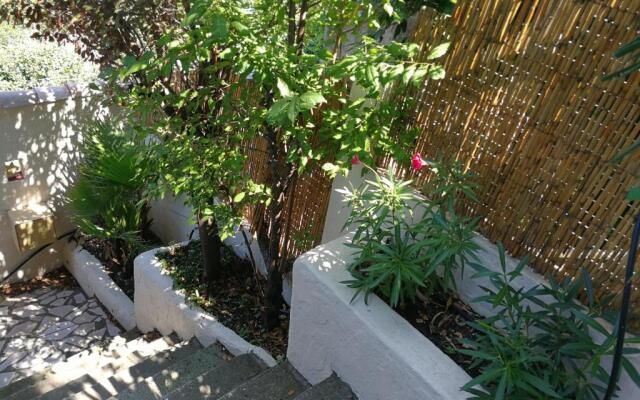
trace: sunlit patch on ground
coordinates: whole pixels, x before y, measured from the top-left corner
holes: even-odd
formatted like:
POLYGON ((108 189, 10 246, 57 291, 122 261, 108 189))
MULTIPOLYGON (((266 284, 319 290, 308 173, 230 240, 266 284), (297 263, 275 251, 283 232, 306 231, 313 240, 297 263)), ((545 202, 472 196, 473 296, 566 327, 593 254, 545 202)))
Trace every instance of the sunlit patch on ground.
POLYGON ((6 386, 13 381, 30 375, 94 345, 103 340, 120 334, 121 329, 108 319, 108 315, 95 298, 88 298, 78 286, 68 284, 61 287, 44 286, 27 291, 20 290, 13 292, 5 291, 4 297, 0 297, 0 387, 6 386))

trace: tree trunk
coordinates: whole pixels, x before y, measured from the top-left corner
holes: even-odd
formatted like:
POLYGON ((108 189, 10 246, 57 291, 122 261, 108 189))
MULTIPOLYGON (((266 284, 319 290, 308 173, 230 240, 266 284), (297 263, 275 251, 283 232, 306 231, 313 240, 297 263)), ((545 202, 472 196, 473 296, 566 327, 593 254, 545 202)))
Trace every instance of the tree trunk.
POLYGON ((285 197, 294 168, 286 162, 286 157, 281 145, 278 141, 278 134, 272 127, 268 127, 267 132, 270 172, 269 183, 273 198, 268 207, 269 231, 269 265, 265 299, 265 322, 267 329, 273 329, 280 324, 279 315, 283 304, 282 291, 282 274, 281 265, 280 242, 283 232, 282 213, 285 203, 285 197))
POLYGON ((212 218, 199 218, 198 227, 201 244, 203 267, 202 282, 207 284, 207 297, 213 295, 214 283, 219 277, 221 272, 221 241, 218 232, 217 226, 215 222, 212 218))
POLYGON ((278 268, 270 268, 267 279, 265 297, 266 302, 265 309, 265 322, 267 330, 272 330, 280 325, 280 314, 284 301, 282 295, 282 274, 278 268))

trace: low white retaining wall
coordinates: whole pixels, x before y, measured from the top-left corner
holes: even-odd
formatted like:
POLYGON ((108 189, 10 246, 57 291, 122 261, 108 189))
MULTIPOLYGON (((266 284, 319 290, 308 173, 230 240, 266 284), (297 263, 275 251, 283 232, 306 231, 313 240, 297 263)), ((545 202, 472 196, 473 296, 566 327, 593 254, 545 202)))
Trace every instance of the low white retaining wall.
POLYGON ((287 355, 289 360, 311 384, 315 384, 330 376, 333 371, 350 386, 361 400, 384 400, 395 399, 410 400, 465 399, 470 397, 459 389, 470 380, 469 375, 451 359, 376 296, 371 296, 367 306, 361 298, 351 303, 354 291, 340 282, 351 278, 346 268, 353 258, 353 250, 344 245, 345 236, 315 248, 295 261, 293 273, 293 291, 288 351, 287 355))
POLYGON ((104 267, 98 259, 90 253, 73 242, 65 243, 63 254, 65 259, 67 268, 75 278, 88 296, 95 296, 126 330, 134 329, 137 325, 135 315, 134 304, 129 298, 115 283, 108 275, 104 267))
POLYGON ((269 366, 277 365, 275 359, 265 350, 249 343, 234 332, 220 323, 215 318, 196 306, 188 304, 184 294, 173 289, 173 282, 169 275, 163 274, 161 262, 156 257, 156 253, 169 251, 170 247, 164 247, 143 253, 136 258, 134 264, 135 294, 135 311, 138 327, 142 332, 147 332, 157 328, 164 336, 174 332, 184 339, 195 337, 205 346, 218 342, 234 355, 253 353, 269 366))
MULTIPOLYGON (((376 296, 371 296, 368 305, 360 298, 350 304, 354 291, 341 282, 352 278, 346 268, 353 259, 353 250, 344 245, 350 235, 346 235, 320 246, 301 256, 294 264, 293 277, 293 290, 288 355, 289 360, 312 384, 321 381, 335 371, 345 382, 349 383, 361 400, 392 399, 466 399, 468 395, 458 389, 470 380, 469 376, 447 356, 376 296)), ((469 302, 484 293, 480 286, 492 285, 487 279, 471 279, 472 269, 468 267, 463 277, 459 272, 456 277, 459 296, 472 305, 476 312, 486 316, 496 313, 489 304, 469 302)), ((482 247, 478 254, 481 263, 486 267, 498 271, 499 257, 496 247, 479 234, 474 241, 482 247)), ((619 383, 618 399, 640 399, 640 389, 623 370, 619 383)), ((513 282, 514 287, 527 289, 547 282, 542 277, 526 266, 522 276, 513 282)), ((631 354, 626 357, 640 370, 640 354, 631 354)), ((507 270, 514 270, 519 261, 507 256, 507 270)), ((609 371, 611 367, 610 357, 604 357, 602 367, 609 371)), ((595 342, 603 340, 594 334, 595 342)), ((626 347, 640 347, 635 344, 626 347)))

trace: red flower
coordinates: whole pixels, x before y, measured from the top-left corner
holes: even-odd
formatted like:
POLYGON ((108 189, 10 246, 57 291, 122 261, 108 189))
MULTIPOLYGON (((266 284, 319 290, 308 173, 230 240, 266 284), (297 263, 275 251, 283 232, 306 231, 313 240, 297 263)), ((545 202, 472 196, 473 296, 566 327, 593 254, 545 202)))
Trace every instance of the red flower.
POLYGON ((422 158, 420 154, 421 153, 416 153, 412 156, 411 161, 411 165, 413 170, 417 172, 421 170, 424 166, 428 165, 428 163, 424 160, 422 158))
POLYGON ((361 163, 361 160, 360 160, 358 155, 356 153, 351 160, 351 164, 353 165, 357 165, 361 163))

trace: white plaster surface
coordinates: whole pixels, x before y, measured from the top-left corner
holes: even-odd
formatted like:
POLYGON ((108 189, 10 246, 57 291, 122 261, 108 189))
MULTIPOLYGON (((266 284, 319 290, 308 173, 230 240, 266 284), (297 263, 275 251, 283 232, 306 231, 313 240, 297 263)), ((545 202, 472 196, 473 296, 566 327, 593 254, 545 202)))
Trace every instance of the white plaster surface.
POLYGON ((371 297, 367 306, 360 298, 350 303, 354 291, 340 282, 351 278, 345 267, 352 259, 353 250, 343 245, 346 238, 342 237, 307 252, 295 261, 293 273, 293 293, 289 336, 288 359, 311 384, 316 384, 330 376, 333 371, 350 386, 361 400, 377 400, 400 399, 406 400, 443 399, 464 399, 469 396, 459 388, 471 379, 469 375, 446 355, 375 295, 371 297))
MULTIPOLYGON (((109 114, 108 109, 103 105, 101 96, 88 97, 87 88, 68 85, 63 87, 16 92, 0 92, 0 280, 31 255, 33 251, 21 253, 15 243, 12 223, 8 216, 8 210, 26 208, 33 204, 47 204, 54 209, 55 230, 59 236, 73 229, 64 210, 62 196, 75 177, 75 166, 80 157, 78 149, 84 124, 109 114), (26 179, 9 183, 4 174, 4 161, 21 160, 26 179)), ((62 243, 56 244, 33 258, 7 282, 32 279, 62 265, 62 243)))
POLYGON ((134 305, 127 295, 114 283, 98 259, 87 251, 78 246, 73 241, 65 244, 64 250, 65 264, 67 268, 76 279, 87 295, 97 297, 103 305, 117 320, 127 331, 137 327, 134 305))
POLYGON ((176 197, 168 195, 163 198, 151 202, 149 216, 152 220, 151 229, 166 244, 185 242, 191 238, 198 238, 198 233, 192 208, 186 205, 186 201, 184 197, 176 197))
POLYGON ((160 261, 156 257, 157 252, 165 252, 170 249, 166 247, 146 252, 138 256, 134 261, 135 297, 135 312, 138 329, 144 333, 156 329, 165 335, 175 332, 184 339, 195 337, 205 346, 218 342, 234 355, 253 353, 269 366, 277 365, 275 359, 265 350, 249 343, 234 332, 219 322, 212 316, 196 306, 188 304, 185 295, 173 289, 173 281, 169 276, 163 273, 160 261))

